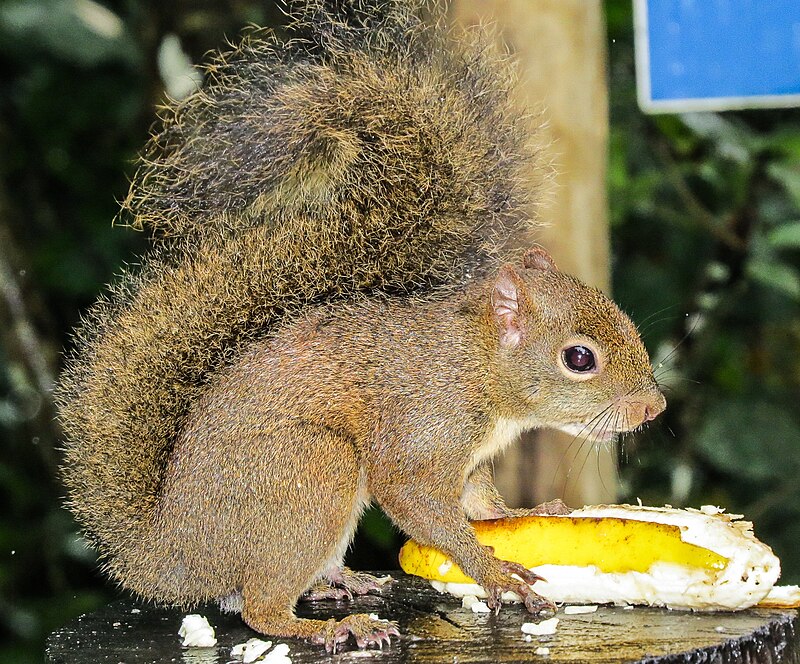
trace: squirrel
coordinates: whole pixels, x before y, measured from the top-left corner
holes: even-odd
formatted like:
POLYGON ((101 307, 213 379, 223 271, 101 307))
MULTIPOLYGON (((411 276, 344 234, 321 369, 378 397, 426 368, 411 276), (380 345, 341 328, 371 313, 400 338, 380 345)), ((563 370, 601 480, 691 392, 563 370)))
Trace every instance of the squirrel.
POLYGON ((484 29, 457 35, 431 16, 428 0, 308 0, 294 15, 287 39, 257 28, 208 64, 203 89, 164 108, 121 209, 126 224, 151 232, 152 247, 137 267, 128 268, 84 317, 55 394, 65 438, 62 472, 68 503, 111 578, 145 599, 186 607, 215 599, 262 634, 309 639, 334 651, 353 637, 359 647, 379 645, 400 633, 396 624, 360 613, 325 621, 296 618, 293 607, 301 596, 341 598, 378 589, 381 580, 343 568, 343 559, 363 511, 374 500, 406 535, 444 551, 487 590, 489 606, 499 608, 501 592, 516 591, 533 614, 555 610, 530 587, 539 577, 478 544, 469 520, 562 510, 559 502, 524 511, 508 508, 492 483, 491 459, 527 428, 552 427, 600 441, 639 428, 666 407, 635 325, 604 294, 559 271, 543 248, 514 252, 536 226, 532 177, 541 169, 527 120, 510 101, 515 69, 484 29))

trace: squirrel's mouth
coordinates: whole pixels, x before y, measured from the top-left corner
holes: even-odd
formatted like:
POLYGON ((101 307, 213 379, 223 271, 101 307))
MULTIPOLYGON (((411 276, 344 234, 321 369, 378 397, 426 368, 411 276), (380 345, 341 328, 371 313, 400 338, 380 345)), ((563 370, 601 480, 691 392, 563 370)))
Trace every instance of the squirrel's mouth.
POLYGON ((601 443, 613 442, 622 431, 613 428, 609 426, 600 426, 594 423, 571 423, 559 426, 558 429, 570 435, 580 438, 586 439, 592 442, 601 443))
POLYGON ((665 408, 666 402, 661 392, 657 391, 653 394, 645 393, 637 394, 630 398, 626 397, 617 399, 599 410, 598 414, 592 417, 585 422, 576 422, 559 425, 557 428, 570 435, 598 443, 607 443, 615 441, 618 435, 637 431, 641 429, 658 416, 665 408))

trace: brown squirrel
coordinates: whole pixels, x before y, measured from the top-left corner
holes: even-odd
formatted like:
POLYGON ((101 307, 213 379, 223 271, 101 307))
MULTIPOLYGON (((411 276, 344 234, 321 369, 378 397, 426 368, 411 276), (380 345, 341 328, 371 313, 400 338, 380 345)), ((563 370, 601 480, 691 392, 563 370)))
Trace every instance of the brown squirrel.
POLYGON ((309 638, 333 650, 353 636, 362 648, 398 634, 395 624, 357 613, 337 622, 297 619, 292 609, 300 596, 340 597, 375 589, 379 581, 341 566, 364 506, 375 500, 402 531, 447 553, 489 592, 489 606, 498 607, 502 591, 516 590, 532 613, 554 609, 530 588, 537 575, 479 545, 468 520, 527 513, 507 508, 492 483, 490 459, 526 428, 553 427, 599 440, 642 426, 666 406, 633 323, 603 294, 556 270, 549 256, 537 247, 514 261, 510 250, 534 225, 529 181, 537 160, 526 121, 509 100, 514 68, 480 30, 455 37, 437 21, 425 21, 426 1, 309 0, 295 17, 288 40, 257 30, 208 66, 206 88, 166 108, 122 208, 133 226, 152 230, 154 247, 138 269, 127 271, 90 312, 76 338, 56 394, 66 441, 63 474, 71 507, 112 578, 145 598, 184 606, 215 599, 262 633, 309 638))

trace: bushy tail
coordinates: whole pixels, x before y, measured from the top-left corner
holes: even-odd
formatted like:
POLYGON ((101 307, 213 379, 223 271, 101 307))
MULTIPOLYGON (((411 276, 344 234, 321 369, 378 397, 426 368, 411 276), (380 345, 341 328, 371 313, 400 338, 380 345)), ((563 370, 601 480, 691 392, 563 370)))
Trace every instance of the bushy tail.
POLYGON ((71 507, 117 578, 125 578, 116 556, 141 536, 158 495, 163 470, 188 409, 215 370, 235 359, 243 346, 271 330, 287 312, 310 304, 372 292, 420 293, 479 274, 531 220, 530 180, 536 171, 527 127, 511 103, 512 68, 479 31, 454 39, 443 28, 420 19, 425 3, 378 0, 313 0, 296 21, 291 41, 257 30, 208 66, 205 90, 165 109, 160 127, 146 148, 122 213, 133 226, 151 229, 156 245, 139 270, 128 270, 88 314, 64 371, 57 398, 67 441, 63 472, 71 507))

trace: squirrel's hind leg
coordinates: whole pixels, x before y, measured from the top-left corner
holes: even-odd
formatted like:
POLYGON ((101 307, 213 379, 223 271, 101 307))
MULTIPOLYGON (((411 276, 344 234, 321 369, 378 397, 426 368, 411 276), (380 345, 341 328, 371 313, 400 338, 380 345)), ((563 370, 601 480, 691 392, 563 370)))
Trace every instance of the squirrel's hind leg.
POLYGON ((327 652, 335 652, 353 636, 358 647, 365 648, 373 645, 382 648, 384 643, 390 643, 390 636, 399 636, 399 631, 394 623, 364 614, 351 614, 342 619, 317 620, 297 618, 286 604, 282 606, 274 604, 278 597, 268 594, 269 590, 260 588, 259 579, 255 579, 252 583, 246 585, 243 593, 244 601, 242 618, 252 629, 271 636, 303 638, 325 646, 327 652))
MULTIPOLYGON (((331 570, 340 570, 342 580, 352 577, 354 587, 361 576, 349 571, 344 572, 341 563, 369 498, 365 475, 361 471, 351 443, 329 429, 306 422, 293 422, 284 427, 283 447, 296 453, 285 457, 285 464, 291 467, 293 460, 309 456, 300 453, 305 448, 316 457, 318 471, 310 479, 314 483, 295 499, 298 503, 280 532, 271 532, 257 548, 242 577, 242 618, 254 630, 274 636, 305 638, 324 645, 328 651, 335 651, 353 635, 359 647, 380 646, 399 631, 393 623, 360 614, 350 615, 341 620, 314 620, 296 618, 292 609, 299 597, 320 579, 329 578, 331 570), (275 546, 283 540, 284 547, 275 546)), ((296 474, 290 467, 283 471, 287 477, 271 478, 282 483, 296 474)))

